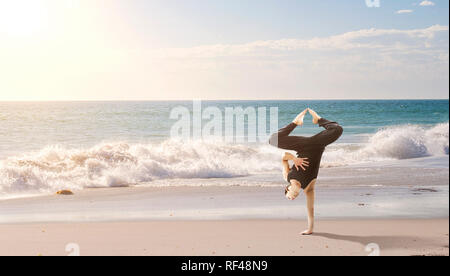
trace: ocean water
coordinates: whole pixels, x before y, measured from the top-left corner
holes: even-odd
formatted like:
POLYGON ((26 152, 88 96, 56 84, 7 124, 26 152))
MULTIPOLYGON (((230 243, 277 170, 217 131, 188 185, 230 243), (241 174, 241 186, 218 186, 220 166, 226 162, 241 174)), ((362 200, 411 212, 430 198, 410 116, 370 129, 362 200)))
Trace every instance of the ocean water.
MULTIPOLYGON (((237 179, 234 185, 239 185, 239 179, 253 175, 272 173, 279 176, 281 151, 268 145, 265 141, 253 142, 228 143, 221 140, 175 139, 170 138, 170 130, 177 121, 169 118, 173 109, 180 106, 193 110, 193 103, 189 101, 181 102, 4 102, 0 102, 0 197, 53 193, 62 189, 81 189, 89 187, 117 187, 121 186, 183 183, 172 179, 185 179, 187 183, 193 183, 192 179, 215 179, 210 183, 218 183, 217 179, 237 179)), ((355 101, 204 101, 201 108, 215 107, 224 112, 226 108, 267 107, 267 116, 270 107, 278 107, 278 127, 291 122, 296 115, 308 106, 314 109, 323 117, 339 122, 345 129, 343 137, 327 149, 322 163, 322 167, 345 167, 357 164, 371 166, 380 162, 409 160, 427 157, 449 157, 449 100, 427 100, 355 101)), ((294 135, 311 135, 321 131, 307 118, 305 125, 296 129, 294 135)), ((249 184, 246 178, 246 185, 258 185, 258 181, 249 184)), ((268 126, 265 134, 271 134, 268 126)))

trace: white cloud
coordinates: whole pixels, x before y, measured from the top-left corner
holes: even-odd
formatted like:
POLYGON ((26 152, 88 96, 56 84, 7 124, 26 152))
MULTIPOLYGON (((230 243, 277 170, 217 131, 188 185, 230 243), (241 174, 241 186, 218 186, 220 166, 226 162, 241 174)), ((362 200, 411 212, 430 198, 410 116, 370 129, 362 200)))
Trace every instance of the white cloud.
POLYGON ((399 14, 402 14, 413 13, 413 10, 407 9, 405 10, 400 10, 395 13, 399 14))
MULTIPOLYGON (((227 44, 207 45, 190 48, 165 49, 150 51, 145 59, 147 64, 153 64, 154 69, 150 75, 153 80, 161 79, 165 84, 157 88, 172 91, 177 90, 176 83, 182 80, 183 88, 199 98, 217 97, 222 98, 256 97, 271 98, 307 97, 356 98, 391 97, 410 98, 430 95, 420 93, 439 93, 440 97, 445 97, 448 90, 449 55, 448 26, 435 25, 428 28, 407 30, 389 29, 369 29, 350 32, 332 36, 307 39, 289 39, 258 41, 241 44, 227 44), (166 74, 160 72, 170 72, 170 77, 166 74), (221 91, 218 97, 217 90, 221 91)), ((136 56, 137 60, 143 56, 136 56)), ((148 66, 143 68, 148 71, 148 66)))
POLYGON ((34 51, 24 52, 10 51, 0 43, 0 69, 4 67, 0 91, 7 91, 2 86, 24 89, 20 85, 29 83, 50 91, 62 91, 88 99, 105 96, 109 99, 184 99, 191 98, 214 99, 234 99, 251 98, 255 99, 294 98, 428 98, 432 97, 447 98, 449 78, 449 26, 435 25, 427 28, 405 30, 393 29, 365 29, 331 36, 306 39, 290 38, 286 39, 257 41, 239 44, 202 45, 197 47, 156 49, 143 48, 98 49, 90 48, 91 52, 77 54, 51 53, 56 56, 52 64, 48 62, 48 52, 36 55, 34 51), (66 64, 71 64, 75 71, 57 75, 66 64), (47 71, 41 72, 43 63, 47 71))
POLYGON ((175 48, 150 51, 150 55, 156 58, 212 58, 235 57, 278 57, 302 51, 333 51, 370 50, 395 51, 404 51, 421 48, 429 48, 430 41, 438 34, 448 32, 450 28, 447 26, 435 25, 428 28, 407 30, 385 29, 365 29, 328 37, 306 39, 289 39, 258 41, 242 44, 226 44, 208 45, 189 48, 175 48))
POLYGON ((435 3, 434 2, 425 0, 426 1, 423 1, 418 5, 423 6, 435 6, 435 3))

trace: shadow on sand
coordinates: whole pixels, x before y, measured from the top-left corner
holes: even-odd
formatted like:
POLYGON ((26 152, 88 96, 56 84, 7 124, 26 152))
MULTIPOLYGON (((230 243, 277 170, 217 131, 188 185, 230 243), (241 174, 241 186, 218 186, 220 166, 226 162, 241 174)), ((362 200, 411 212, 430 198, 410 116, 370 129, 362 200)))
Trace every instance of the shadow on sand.
POLYGON ((315 233, 314 236, 322 237, 330 239, 358 243, 365 246, 371 243, 377 243, 381 248, 388 249, 397 249, 404 248, 417 249, 421 249, 425 247, 429 247, 438 246, 433 240, 423 238, 407 236, 364 236, 342 235, 326 233, 315 233))

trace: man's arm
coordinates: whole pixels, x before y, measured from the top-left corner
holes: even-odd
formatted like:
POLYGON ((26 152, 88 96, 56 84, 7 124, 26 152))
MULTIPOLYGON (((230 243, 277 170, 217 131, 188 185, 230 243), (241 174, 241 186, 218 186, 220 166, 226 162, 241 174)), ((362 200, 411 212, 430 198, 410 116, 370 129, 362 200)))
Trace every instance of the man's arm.
MULTIPOLYGON (((282 158, 283 172, 283 177, 285 181, 287 181, 289 172, 290 172, 289 160, 293 160, 292 159, 288 159, 287 155, 290 153, 285 153, 282 158)), ((292 157, 292 154, 291 155, 292 157)))
POLYGON ((313 234, 314 228, 314 210, 315 192, 315 188, 316 180, 313 180, 308 186, 305 190, 306 199, 308 216, 308 229, 303 232, 302 231, 302 235, 309 235, 313 234))

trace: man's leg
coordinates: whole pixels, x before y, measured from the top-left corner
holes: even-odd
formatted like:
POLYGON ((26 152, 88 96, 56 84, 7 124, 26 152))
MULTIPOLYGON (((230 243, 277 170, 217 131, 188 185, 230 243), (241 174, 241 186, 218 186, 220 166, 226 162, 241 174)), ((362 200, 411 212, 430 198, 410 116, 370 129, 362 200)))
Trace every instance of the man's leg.
POLYGON ((297 150, 301 148, 303 146, 307 144, 310 138, 306 137, 298 136, 289 136, 290 134, 297 126, 295 123, 292 123, 282 128, 276 133, 272 134, 272 135, 269 140, 270 145, 277 147, 281 149, 290 150, 297 150))
POLYGON ((298 115, 293 121, 292 123, 282 128, 276 133, 271 136, 269 142, 273 146, 287 150, 298 150, 309 138, 298 136, 289 136, 292 132, 297 126, 303 125, 304 117, 308 111, 308 109, 306 109, 298 115))
POLYGON ((311 139, 310 143, 317 145, 326 146, 336 141, 343 133, 343 128, 336 122, 329 121, 321 117, 318 121, 319 126, 323 127, 326 129, 325 130, 315 135, 310 138, 311 139))
POLYGON ((334 142, 341 136, 343 132, 343 128, 336 122, 329 121, 325 119, 320 116, 312 109, 308 108, 309 113, 313 116, 313 123, 325 128, 325 130, 318 134, 311 137, 311 142, 315 145, 323 146, 324 147, 334 142))

